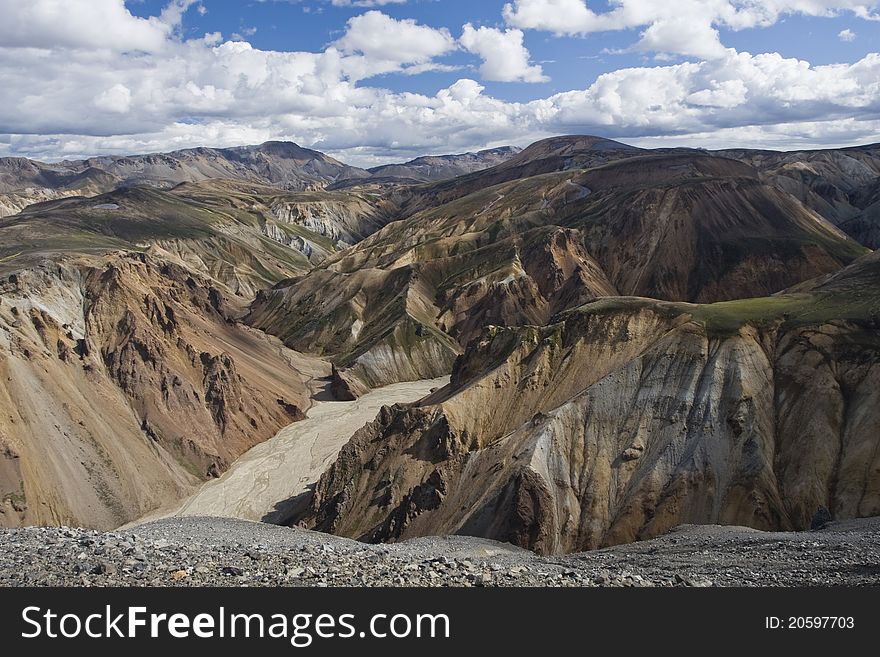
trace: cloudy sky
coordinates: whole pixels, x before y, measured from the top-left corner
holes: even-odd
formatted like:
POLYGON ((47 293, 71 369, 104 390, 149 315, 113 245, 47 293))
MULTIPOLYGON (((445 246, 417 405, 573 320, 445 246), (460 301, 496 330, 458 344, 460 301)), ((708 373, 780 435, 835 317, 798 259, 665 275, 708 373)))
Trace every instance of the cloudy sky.
POLYGON ((0 0, 0 154, 52 160, 101 154, 163 151, 199 145, 228 146, 286 138, 360 165, 402 160, 419 154, 456 152, 506 144, 523 145, 552 134, 589 132, 644 146, 671 145, 789 148, 848 145, 880 140, 880 0, 247 0, 0 0))

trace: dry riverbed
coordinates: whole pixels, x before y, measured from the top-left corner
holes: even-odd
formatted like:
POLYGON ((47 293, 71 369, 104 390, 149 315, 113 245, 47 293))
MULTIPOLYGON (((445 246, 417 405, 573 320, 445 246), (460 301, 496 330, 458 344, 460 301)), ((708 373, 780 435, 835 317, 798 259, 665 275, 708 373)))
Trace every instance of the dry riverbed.
POLYGON ((375 418, 382 406, 417 401, 448 382, 448 377, 438 379, 396 384, 375 390, 353 402, 317 401, 309 411, 307 419, 287 426, 271 439, 254 447, 243 455, 219 478, 208 482, 176 509, 160 514, 152 514, 149 519, 174 516, 208 516, 280 523, 332 462, 353 433, 375 418))

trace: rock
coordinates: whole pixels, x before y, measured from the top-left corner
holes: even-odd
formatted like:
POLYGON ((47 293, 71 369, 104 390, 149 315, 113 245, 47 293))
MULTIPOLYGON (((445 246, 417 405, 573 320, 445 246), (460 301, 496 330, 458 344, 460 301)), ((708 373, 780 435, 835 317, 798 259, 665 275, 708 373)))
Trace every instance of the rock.
POLYGON ((109 576, 116 575, 118 571, 117 567, 113 564, 109 562, 105 561, 101 561, 93 567, 89 572, 95 575, 107 575, 109 576))
POLYGON ((633 461, 638 459, 641 457, 643 450, 642 448, 630 447, 623 452, 622 457, 624 461, 633 461))
POLYGON ((820 507, 813 516, 811 522, 810 529, 814 531, 823 529, 827 524, 833 520, 831 512, 825 507, 820 507))
MULTIPOLYGON (((38 412, 21 407, 16 418, 0 416, 0 499, 11 490, 10 504, 18 512, 5 514, 0 525, 53 524, 60 517, 106 529, 136 519, 152 509, 179 501, 191 491, 182 471, 216 477, 243 453, 296 419, 290 409, 306 407, 309 397, 302 375, 267 336, 227 320, 212 280, 153 251, 149 254, 122 251, 84 257, 73 255, 33 263, 19 274, 22 321, 13 327, 6 312, 0 314, 0 335, 9 335, 0 349, 0 360, 21 360, 23 369, 18 377, 0 376, 0 397, 15 399, 25 394, 24 380, 31 380, 29 394, 55 401, 38 412), (14 445, 27 445, 22 461, 44 464, 38 469, 3 466, 9 437, 14 445), (38 423, 43 427, 41 440, 24 441, 24 427, 38 423), (69 495, 72 486, 95 486, 91 494, 69 495), (277 406, 277 398, 283 398, 290 407, 277 406), (20 489, 28 491, 27 501, 17 494, 20 489), (178 455, 168 461, 169 450, 178 455), (51 360, 39 357, 49 351, 51 360), (154 445, 143 444, 145 435, 154 445)), ((152 205, 157 199, 133 191, 130 208, 152 205)), ((293 271, 271 267, 272 275, 289 276, 293 271)), ((7 299, 9 282, 1 280, 0 297, 7 299)), ((244 281, 230 281, 232 288, 249 287, 244 281)), ((194 239, 189 246, 198 250, 207 246, 194 239)))

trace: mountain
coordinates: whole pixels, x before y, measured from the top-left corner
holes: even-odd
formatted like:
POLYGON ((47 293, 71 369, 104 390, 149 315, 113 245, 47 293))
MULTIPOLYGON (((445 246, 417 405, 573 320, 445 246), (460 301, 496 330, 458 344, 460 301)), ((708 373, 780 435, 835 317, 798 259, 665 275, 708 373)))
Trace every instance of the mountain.
POLYGON ((423 156, 402 164, 393 164, 376 167, 369 169, 374 178, 387 179, 399 179, 422 182, 431 182, 455 178, 466 174, 484 170, 498 165, 508 160, 522 150, 514 147, 503 147, 453 155, 423 156))
POLYGON ((389 220, 389 214, 393 208, 384 200, 368 193, 319 191, 313 192, 289 192, 272 186, 227 179, 218 179, 178 185, 172 192, 179 197, 215 208, 230 208, 247 212, 260 218, 264 234, 301 252, 316 264, 339 250, 355 244, 384 226, 389 220))
POLYGON ((22 524, 77 524, 111 529, 185 495, 206 478, 219 475, 240 454, 303 415, 310 403, 303 373, 295 366, 298 357, 274 340, 237 324, 241 303, 210 280, 175 262, 130 250, 106 255, 53 257, 5 275, 0 284, 0 424, 0 527, 22 524))
POLYGON ((283 339, 291 348, 330 356, 343 385, 353 392, 378 385, 445 374, 456 354, 489 322, 509 326, 547 323, 554 314, 600 296, 635 295, 674 301, 709 302, 771 294, 809 278, 836 271, 868 251, 789 194, 763 181, 755 168, 738 161, 699 152, 642 153, 605 140, 560 138, 537 144, 495 168, 418 190, 418 205, 452 197, 393 223, 306 273, 259 295, 247 322, 283 339), (465 195, 448 193, 455 181, 479 190, 465 195), (524 172, 528 174, 493 186, 491 181, 524 172), (590 168, 568 168, 566 163, 596 164, 590 168))
POLYGON ((221 474, 245 451, 306 415, 315 399, 353 400, 374 387, 452 375, 451 383, 417 404, 390 407, 354 435, 308 495, 296 500, 294 520, 318 529, 379 542, 448 532, 479 535, 553 554, 652 537, 681 522, 739 524, 766 529, 805 529, 821 506, 840 518, 880 514, 880 473, 876 426, 880 313, 877 244, 880 174, 876 147, 788 153, 738 150, 640 149, 599 137, 563 135, 518 151, 419 159, 398 169, 361 170, 287 143, 47 164, 11 159, 0 161, 0 198, 13 215, 0 219, 0 405, 0 525, 67 523, 109 528, 178 501, 206 480, 221 474))
POLYGON ((545 322, 558 310, 616 291, 593 259, 581 248, 577 232, 554 227, 543 227, 494 241, 489 233, 476 235, 466 245, 453 240, 431 244, 423 259, 383 266, 365 265, 351 271, 337 271, 335 263, 282 283, 258 295, 246 320, 253 327, 281 337, 290 348, 331 357, 336 366, 337 383, 345 396, 356 396, 366 389, 397 382, 439 377, 448 373, 463 344, 489 320, 516 325, 526 321, 545 322))
POLYGON ((271 184, 284 189, 298 191, 321 188, 328 183, 349 178, 370 177, 368 172, 342 163, 320 152, 303 148, 291 142, 267 142, 261 145, 221 149, 197 148, 147 156, 93 158, 80 163, 69 163, 75 167, 85 165, 106 171, 120 179, 125 185, 150 184, 164 187, 185 182, 193 182, 209 179, 234 179, 271 184))
POLYGON ((809 528, 816 510, 827 507, 835 518, 880 515, 880 438, 877 434, 880 382, 880 260, 875 252, 831 276, 775 297, 695 305, 626 297, 596 301, 564 313, 546 327, 488 327, 456 363, 451 384, 414 407, 389 408, 354 436, 317 485, 310 509, 294 521, 316 529, 371 541, 392 541, 426 535, 465 534, 506 541, 544 553, 578 551, 658 536, 679 524, 734 524, 769 530, 809 528))
MULTIPOLYGON (((746 162, 758 169, 763 177, 785 191, 793 195, 806 205, 836 225, 843 226, 860 216, 871 203, 875 202, 877 179, 880 174, 880 143, 843 149, 783 152, 738 150, 722 151, 718 154, 746 162)), ((857 230, 852 235, 858 239, 857 230)))
POLYGON ((113 175, 95 168, 86 166, 70 169, 48 165, 21 158, 0 158, 0 218, 15 214, 34 203, 73 196, 93 196, 113 189, 119 182, 113 175))
POLYGON ((133 156, 108 156, 49 164, 16 158, 0 158, 0 217, 16 213, 31 203, 73 195, 92 196, 122 187, 145 185, 167 189, 178 184, 217 179, 230 179, 273 186, 290 191, 322 189, 328 184, 349 178, 370 177, 370 172, 343 164, 329 156, 288 142, 268 142, 261 145, 223 149, 195 148, 168 153, 133 156))
MULTIPOLYGON (((19 158, 0 158, 0 217, 12 215, 35 203, 73 196, 91 197, 125 187, 149 186, 167 189, 183 183, 224 180, 254 185, 270 186, 289 192, 304 192, 353 188, 402 183, 410 184, 447 179, 488 168, 505 161, 520 151, 516 148, 504 147, 471 153, 421 157, 407 163, 377 167, 369 171, 346 165, 323 153, 301 147, 291 142, 267 142, 262 145, 220 149, 196 148, 164 153, 129 156, 107 156, 50 164, 19 158)), ((360 235, 356 230, 348 237, 360 235)))
POLYGON ((860 204, 862 208, 855 214, 838 225, 842 230, 867 247, 874 249, 880 248, 880 182, 864 187, 859 195, 860 204))
POLYGON ((256 291, 309 268, 309 261, 304 254, 270 238, 261 215, 234 208, 218 209, 186 199, 172 192, 141 187, 124 189, 88 199, 74 198, 34 205, 17 215, 0 220, 0 268, 18 267, 41 259, 74 254, 102 254, 122 249, 161 251, 168 258, 187 265, 194 270, 210 276, 236 294, 251 298, 256 291))

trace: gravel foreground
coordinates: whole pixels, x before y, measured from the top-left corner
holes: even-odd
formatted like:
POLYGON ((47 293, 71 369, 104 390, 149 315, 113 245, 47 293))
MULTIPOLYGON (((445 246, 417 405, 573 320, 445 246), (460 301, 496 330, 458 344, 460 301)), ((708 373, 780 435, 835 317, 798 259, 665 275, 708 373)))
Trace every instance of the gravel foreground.
POLYGON ((799 533, 766 533, 740 527, 684 526, 654 540, 575 555, 542 557, 506 544, 465 537, 424 538, 393 545, 367 545, 339 537, 245 521, 213 518, 170 518, 116 533, 62 527, 0 530, 0 586, 556 586, 859 586, 880 584, 880 518, 832 523, 819 531, 799 533))

